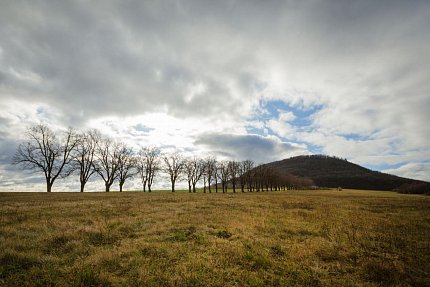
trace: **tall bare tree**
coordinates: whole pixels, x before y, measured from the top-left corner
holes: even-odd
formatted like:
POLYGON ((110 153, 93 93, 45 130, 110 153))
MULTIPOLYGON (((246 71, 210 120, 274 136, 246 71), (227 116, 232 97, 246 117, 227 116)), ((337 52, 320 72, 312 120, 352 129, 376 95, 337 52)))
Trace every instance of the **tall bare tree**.
POLYGON ((124 144, 120 144, 119 150, 117 154, 118 158, 117 157, 118 163, 118 177, 120 192, 124 191, 123 190, 123 186, 126 180, 136 175, 137 173, 136 166, 137 168, 136 159, 133 155, 133 150, 129 147, 128 147, 124 144))
POLYGON ((155 176, 160 169, 160 151, 158 148, 150 146, 151 147, 145 147, 140 150, 138 156, 138 169, 142 182, 144 193, 146 190, 146 186, 148 187, 148 191, 151 192, 151 188, 155 176))
POLYGON ((219 178, 221 181, 221 182, 223 193, 227 192, 229 176, 230 176, 229 165, 230 164, 226 161, 222 161, 219 165, 219 169, 218 172, 219 178))
POLYGON ((184 167, 185 172, 187 176, 187 179, 189 187, 189 192, 191 192, 191 186, 193 192, 196 192, 196 185, 198 181, 202 178, 204 171, 204 165, 203 161, 195 157, 194 158, 187 160, 184 167))
POLYGON ((220 179, 220 174, 221 174, 220 170, 222 169, 220 169, 221 163, 217 161, 215 163, 214 171, 213 169, 214 173, 215 188, 215 192, 218 193, 218 183, 220 179))
POLYGON ((240 175, 240 166, 239 162, 235 161, 229 161, 228 163, 228 167, 229 179, 232 185, 233 193, 237 192, 236 191, 236 186, 237 180, 240 175))
POLYGON ((100 138, 99 134, 95 131, 91 131, 89 132, 82 133, 77 136, 77 143, 74 150, 73 160, 75 168, 79 172, 80 184, 80 192, 83 192, 86 184, 91 176, 96 172, 94 164, 95 157, 95 153, 98 139, 100 138))
POLYGON ((206 188, 207 178, 205 173, 204 172, 204 163, 203 166, 203 172, 202 176, 203 180, 203 192, 206 193, 206 188))
MULTIPOLYGON (((252 189, 252 178, 253 180, 252 170, 253 170, 255 165, 254 161, 250 160, 246 160, 242 162, 242 176, 245 184, 247 184, 248 189, 251 193, 252 189)), ((243 187, 242 185, 242 189, 243 191, 243 187)))
POLYGON ((183 157, 177 152, 176 152, 162 156, 165 164, 164 167, 164 171, 168 174, 171 182, 172 192, 175 192, 175 186, 176 182, 183 172, 185 161, 183 157))
POLYGON ((67 176, 71 173, 72 169, 70 165, 72 158, 71 154, 76 144, 76 139, 74 131, 70 129, 66 132, 62 141, 58 139, 53 131, 47 126, 43 124, 38 124, 28 129, 27 133, 28 137, 28 142, 24 144, 20 144, 15 155, 14 155, 12 163, 20 165, 26 169, 43 172, 47 186, 47 192, 51 192, 54 181, 59 177, 63 177, 67 176))
POLYGON ((254 188, 255 191, 259 192, 262 187, 263 177, 263 173, 264 173, 262 165, 258 165, 253 169, 252 174, 252 180, 254 188))
POLYGON ((109 138, 102 138, 97 142, 96 153, 96 159, 97 159, 94 163, 96 172, 98 173, 103 180, 105 184, 105 191, 109 192, 111 186, 118 176, 119 170, 119 159, 120 145, 113 141, 109 138))
POLYGON ((239 179, 239 183, 241 188, 241 192, 245 192, 246 178, 246 161, 242 161, 240 162, 239 163, 239 174, 240 172, 239 179))
POLYGON ((205 175, 207 179, 208 183, 208 190, 210 194, 211 192, 211 185, 214 179, 216 180, 216 172, 217 162, 215 158, 213 157, 208 157, 204 162, 204 169, 205 175))
POLYGON ((194 158, 193 161, 194 166, 195 166, 194 170, 194 174, 192 182, 193 190, 193 192, 196 192, 196 185, 201 179, 204 175, 204 162, 203 160, 194 158))
POLYGON ((184 174, 186 175, 188 186, 188 190, 190 194, 192 191, 192 184, 191 184, 194 172, 194 165, 193 165, 191 160, 190 159, 186 159, 185 161, 184 168, 184 174))

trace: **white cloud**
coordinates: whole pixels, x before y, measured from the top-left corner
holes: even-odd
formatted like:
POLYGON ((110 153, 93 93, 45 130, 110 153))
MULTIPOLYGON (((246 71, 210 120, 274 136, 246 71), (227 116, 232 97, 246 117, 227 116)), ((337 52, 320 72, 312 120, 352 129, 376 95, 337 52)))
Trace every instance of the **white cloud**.
POLYGON ((206 133, 199 135, 196 139, 196 145, 207 148, 207 152, 211 154, 216 155, 221 158, 237 160, 245 160, 249 159, 253 160, 257 163, 265 163, 282 159, 297 155, 308 154, 307 148, 306 146, 289 142, 284 142, 274 136, 264 136, 249 134, 228 134, 206 133))
MULTIPOLYGON (((194 143, 201 134, 246 135, 247 129, 254 133, 258 130, 266 140, 269 131, 289 141, 292 146, 304 142, 327 153, 348 158, 362 164, 395 163, 430 159, 430 132, 428 108, 430 104, 429 63, 426 56, 430 48, 430 37, 427 31, 430 24, 430 4, 426 1, 365 1, 340 3, 332 1, 231 2, 205 1, 102 1, 98 2, 78 1, 52 3, 43 1, 5 1, 0 12, 0 129, 1 141, 14 144, 23 138, 23 132, 29 124, 40 121, 48 122, 59 129, 71 126, 78 128, 97 127, 106 133, 136 145, 144 143, 174 147, 201 154, 211 151, 194 143), (297 110, 319 109, 308 118, 309 124, 305 130, 295 124, 301 120, 300 115, 287 110, 279 111, 279 118, 274 118, 270 112, 264 113, 260 103, 279 100, 297 110)), ((1 152, 9 152, 3 143, 1 152)), ((281 148, 279 156, 286 154, 281 148)))
POLYGON ((293 112, 287 111, 289 112, 283 111, 279 111, 279 115, 278 117, 279 121, 285 122, 289 122, 294 120, 296 117, 293 112))
POLYGON ((430 163, 411 162, 398 167, 400 168, 390 169, 384 170, 383 172, 392 174, 404 177, 423 180, 426 181, 430 181, 430 163))

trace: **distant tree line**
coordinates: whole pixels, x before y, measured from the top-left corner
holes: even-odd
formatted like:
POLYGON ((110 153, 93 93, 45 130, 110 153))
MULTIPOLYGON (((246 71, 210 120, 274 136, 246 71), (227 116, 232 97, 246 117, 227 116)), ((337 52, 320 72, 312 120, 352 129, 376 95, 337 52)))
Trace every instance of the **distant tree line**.
POLYGON ((418 181, 414 181, 412 182, 403 184, 394 190, 400 193, 411 194, 423 194, 430 195, 430 183, 428 182, 418 181))
POLYGON ((314 154, 310 155, 302 155, 297 157, 306 158, 313 158, 330 159, 336 159, 344 161, 349 161, 347 160, 349 159, 336 156, 327 155, 323 154, 314 154))
POLYGON ((143 191, 151 192, 155 178, 163 174, 169 178, 171 185, 171 191, 175 193, 175 187, 178 181, 187 181, 189 192, 196 192, 197 186, 201 186, 204 192, 227 192, 228 187, 234 191, 249 192, 270 191, 305 188, 313 185, 312 180, 288 174, 265 165, 256 165, 253 160, 235 161, 220 161, 213 157, 201 158, 195 157, 189 158, 185 157, 178 152, 168 153, 162 153, 159 148, 151 146, 142 148, 137 152, 125 144, 101 135, 97 130, 93 130, 85 132, 77 132, 70 128, 59 137, 47 125, 39 124, 28 129, 28 141, 19 145, 13 160, 13 164, 21 165, 25 169, 43 173, 46 181, 47 192, 51 192, 54 182, 59 178, 63 178, 73 175, 78 175, 80 182, 80 191, 84 192, 85 186, 91 177, 98 176, 103 180, 106 192, 109 192, 113 184, 117 182, 121 193, 126 181, 133 177, 140 177, 143 191))

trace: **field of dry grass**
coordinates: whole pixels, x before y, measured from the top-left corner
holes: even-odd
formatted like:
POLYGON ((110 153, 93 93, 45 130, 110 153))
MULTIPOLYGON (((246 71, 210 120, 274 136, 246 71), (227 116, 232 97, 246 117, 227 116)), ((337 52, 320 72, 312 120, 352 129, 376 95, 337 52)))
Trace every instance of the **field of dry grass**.
POLYGON ((430 286, 430 197, 383 192, 345 191, 295 191, 236 194, 140 193, 0 193, 0 286, 381 286, 430 286))

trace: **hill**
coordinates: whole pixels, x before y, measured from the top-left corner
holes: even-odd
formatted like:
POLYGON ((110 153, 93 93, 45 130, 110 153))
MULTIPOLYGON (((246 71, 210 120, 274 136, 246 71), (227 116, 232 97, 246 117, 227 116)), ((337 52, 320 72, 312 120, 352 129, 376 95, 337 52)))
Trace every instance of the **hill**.
POLYGON ((311 178, 317 186, 326 187, 339 187, 355 189, 378 190, 393 190, 406 189, 412 186, 424 185, 428 188, 429 183, 401 177, 370 170, 359 165, 346 161, 348 160, 322 155, 311 155, 309 156, 298 156, 267 164, 269 167, 298 176, 311 178))

